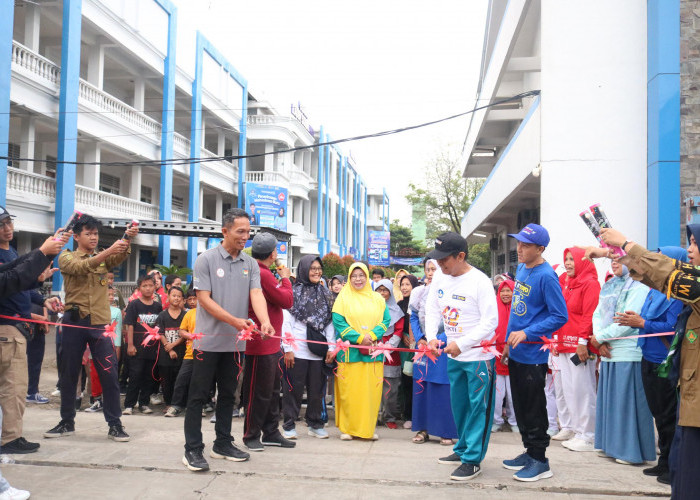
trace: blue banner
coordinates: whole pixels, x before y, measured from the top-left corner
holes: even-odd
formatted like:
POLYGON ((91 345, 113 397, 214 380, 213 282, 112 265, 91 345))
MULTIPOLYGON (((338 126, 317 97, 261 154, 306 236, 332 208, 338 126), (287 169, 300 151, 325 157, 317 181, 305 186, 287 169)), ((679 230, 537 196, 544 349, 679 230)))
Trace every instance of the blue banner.
POLYGON ((405 257, 390 257, 390 261, 391 265, 396 265, 417 266, 421 266, 424 258, 419 257, 415 258, 405 257))
POLYGON ((390 247, 390 232, 386 231, 374 231, 370 230, 368 233, 368 261, 370 265, 379 266, 386 266, 390 265, 389 251, 390 247))
POLYGON ((248 204, 248 212, 250 216, 252 225, 256 225, 278 229, 287 232, 287 210, 288 192, 287 188, 276 186, 246 182, 246 201, 248 204))

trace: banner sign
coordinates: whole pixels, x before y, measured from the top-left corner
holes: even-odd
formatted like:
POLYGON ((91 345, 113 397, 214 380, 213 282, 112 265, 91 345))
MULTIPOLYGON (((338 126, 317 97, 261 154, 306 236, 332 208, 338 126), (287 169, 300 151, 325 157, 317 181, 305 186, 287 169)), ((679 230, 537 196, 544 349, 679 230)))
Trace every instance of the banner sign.
POLYGON ((386 266, 390 265, 389 253, 390 243, 390 232, 386 231, 374 231, 370 230, 368 233, 368 261, 370 265, 379 266, 386 266))
MULTIPOLYGON (((288 246, 287 242, 283 241, 277 241, 277 252, 278 258, 285 266, 289 267, 288 262, 288 246)), ((245 243, 245 248, 250 248, 252 245, 252 238, 245 243)))
POLYGON ((287 231, 287 210, 288 192, 287 188, 269 185, 246 182, 246 201, 248 204, 248 212, 251 218, 251 224, 278 229, 278 230, 287 231))
POLYGON ((419 257, 415 258, 401 257, 395 257, 391 256, 390 261, 391 265, 417 266, 421 266, 424 258, 419 257))

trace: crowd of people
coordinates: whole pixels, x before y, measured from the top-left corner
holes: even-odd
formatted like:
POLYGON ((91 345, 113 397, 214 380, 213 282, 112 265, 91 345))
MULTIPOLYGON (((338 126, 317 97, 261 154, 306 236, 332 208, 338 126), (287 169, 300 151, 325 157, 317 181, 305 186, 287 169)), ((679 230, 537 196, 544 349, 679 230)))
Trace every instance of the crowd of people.
MULTIPOLYGON (((136 226, 105 250, 98 250, 100 223, 84 213, 70 231, 59 231, 38 249, 20 258, 12 247, 13 216, 0 209, 0 373, 2 418, 2 453, 32 453, 40 447, 21 436, 24 405, 49 402, 37 390, 49 318, 60 317, 57 333, 58 386, 54 395, 61 397, 60 423, 44 433, 45 439, 72 435, 88 378, 91 392, 89 412, 103 411, 110 440, 130 441, 121 420, 124 415, 149 414, 159 405, 165 418, 184 416, 184 465, 191 471, 208 470, 201 421, 210 412, 216 435, 209 457, 242 462, 268 447, 295 448, 303 406, 309 436, 327 440, 330 400, 341 440, 377 440, 376 426, 411 429, 415 445, 435 438, 453 450, 437 462, 454 466, 450 479, 469 480, 479 475, 492 432, 519 431, 525 451, 502 464, 518 481, 537 481, 554 475, 546 453, 552 439, 573 452, 592 452, 625 465, 655 462, 642 472, 671 485, 674 498, 690 498, 696 482, 694 451, 700 442, 696 387, 700 252, 697 247, 700 225, 688 225, 688 251, 676 246, 647 251, 611 228, 603 231, 604 248, 570 246, 554 268, 542 256, 550 240, 546 228, 530 223, 515 235, 519 265, 515 274, 490 277, 468 263, 468 242, 456 232, 439 235, 418 276, 402 269, 390 280, 381 269, 354 262, 347 275, 325 276, 321 257, 309 254, 300 260, 295 275, 277 261, 277 240, 268 232, 254 235, 250 254, 243 251, 250 236, 250 214, 240 209, 227 210, 222 221, 222 243, 198 256, 189 288, 180 277, 152 271, 138 278, 137 288, 120 309, 111 271, 128 257, 136 226), (65 300, 43 298, 34 288, 59 270, 65 279, 65 300), (231 433, 232 417, 244 416, 242 447, 236 444, 231 433), (600 285, 595 258, 612 258, 611 270, 600 285), (50 259, 58 253, 58 269, 50 268, 50 259), (60 250, 73 237, 75 250, 60 250)), ((0 498, 28 498, 29 493, 1 481, 0 498)))

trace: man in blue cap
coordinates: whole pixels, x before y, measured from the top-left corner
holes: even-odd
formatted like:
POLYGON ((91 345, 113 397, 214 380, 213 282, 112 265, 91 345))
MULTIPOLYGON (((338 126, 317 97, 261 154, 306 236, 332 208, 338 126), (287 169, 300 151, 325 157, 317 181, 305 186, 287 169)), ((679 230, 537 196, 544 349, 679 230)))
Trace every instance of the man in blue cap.
POLYGON ((549 353, 541 348, 542 336, 549 338, 568 321, 567 308, 556 273, 542 255, 550 240, 547 230, 539 224, 527 224, 518 234, 508 234, 517 240, 518 265, 506 340, 508 344, 502 356, 508 359, 513 404, 516 418, 526 452, 511 460, 502 461, 505 468, 518 471, 512 476, 519 481, 535 481, 553 476, 545 453, 549 442, 545 387, 549 353))

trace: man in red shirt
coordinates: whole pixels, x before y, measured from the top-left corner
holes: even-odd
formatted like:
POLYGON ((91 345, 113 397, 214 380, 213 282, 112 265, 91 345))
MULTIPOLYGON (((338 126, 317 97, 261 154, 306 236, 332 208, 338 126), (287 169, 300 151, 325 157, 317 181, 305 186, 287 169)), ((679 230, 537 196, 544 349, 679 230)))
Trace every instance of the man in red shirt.
MULTIPOLYGON (((247 401, 245 416, 243 441, 250 451, 263 451, 265 446, 274 446, 292 449, 296 443, 284 438, 279 431, 279 401, 281 382, 281 369, 279 365, 281 350, 279 338, 262 338, 256 334, 255 339, 246 343, 244 376, 243 381, 244 401, 247 401)), ((261 287, 266 300, 269 319, 275 331, 281 336, 283 319, 283 309, 289 309, 293 304, 293 295, 289 269, 285 267, 278 267, 277 271, 281 279, 277 280, 269 268, 277 258, 277 240, 272 234, 260 232, 252 239, 252 257, 257 260, 260 270, 261 287)), ((260 324, 251 307, 248 314, 252 320, 260 324)))

